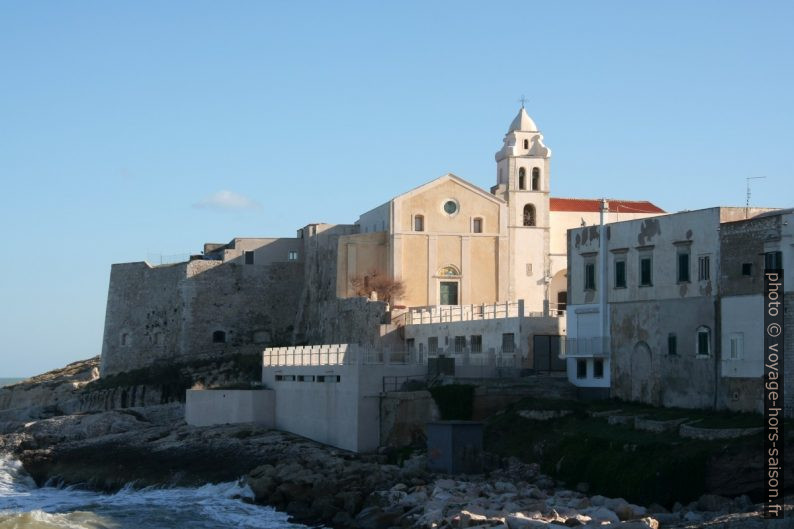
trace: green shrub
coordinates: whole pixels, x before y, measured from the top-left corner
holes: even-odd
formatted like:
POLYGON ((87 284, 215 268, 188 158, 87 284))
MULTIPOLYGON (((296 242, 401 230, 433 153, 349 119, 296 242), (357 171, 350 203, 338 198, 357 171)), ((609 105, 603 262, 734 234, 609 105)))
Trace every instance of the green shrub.
POLYGON ((440 411, 442 420, 471 420, 473 415, 473 406, 475 386, 471 385, 454 384, 435 387, 430 389, 431 394, 440 411))

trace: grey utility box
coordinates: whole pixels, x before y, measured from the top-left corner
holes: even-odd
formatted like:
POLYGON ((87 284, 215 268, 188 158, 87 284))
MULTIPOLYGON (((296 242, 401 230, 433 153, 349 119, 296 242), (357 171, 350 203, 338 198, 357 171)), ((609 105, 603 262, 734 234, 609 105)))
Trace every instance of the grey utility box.
POLYGON ((481 456, 483 449, 483 423, 471 421, 440 421, 427 423, 427 467, 429 471, 451 474, 458 474, 465 473, 472 474, 482 472, 481 456))

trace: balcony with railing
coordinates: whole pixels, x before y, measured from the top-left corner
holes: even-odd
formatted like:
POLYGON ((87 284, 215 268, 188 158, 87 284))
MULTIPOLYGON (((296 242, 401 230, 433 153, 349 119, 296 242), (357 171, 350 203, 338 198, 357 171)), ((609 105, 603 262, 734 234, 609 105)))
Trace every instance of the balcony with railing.
POLYGON ((507 302, 488 304, 450 305, 441 305, 410 307, 398 317, 404 325, 415 325, 467 321, 500 319, 506 318, 541 317, 565 317, 564 305, 548 304, 548 309, 541 312, 525 311, 523 299, 516 302, 507 302))
POLYGON ((564 357, 577 358, 606 358, 610 356, 611 342, 610 337, 602 337, 567 337, 561 342, 562 354, 564 357))

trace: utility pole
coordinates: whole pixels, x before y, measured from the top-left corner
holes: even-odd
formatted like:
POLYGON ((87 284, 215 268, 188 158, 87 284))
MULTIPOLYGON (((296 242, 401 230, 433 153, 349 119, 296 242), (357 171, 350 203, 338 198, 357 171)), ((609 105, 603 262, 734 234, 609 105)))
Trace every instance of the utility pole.
POLYGON ((598 287, 599 297, 599 310, 601 317, 601 332, 602 348, 608 342, 609 330, 607 298, 607 281, 608 277, 607 268, 607 237, 606 218, 609 206, 608 201, 602 197, 600 211, 599 256, 599 283, 598 287))

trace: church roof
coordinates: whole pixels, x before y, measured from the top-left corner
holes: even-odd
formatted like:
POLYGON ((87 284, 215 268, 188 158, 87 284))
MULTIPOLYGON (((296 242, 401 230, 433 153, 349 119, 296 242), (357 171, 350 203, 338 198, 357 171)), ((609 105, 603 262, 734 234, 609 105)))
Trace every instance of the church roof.
MULTIPOLYGON (((552 198, 550 198, 550 211, 573 212, 596 212, 600 211, 601 203, 600 199, 553 198, 552 198)), ((609 212, 622 213, 665 213, 665 211, 648 201, 639 201, 617 200, 608 199, 608 204, 609 212)))
POLYGON ((528 114, 523 106, 522 106, 518 114, 511 124, 508 133, 515 131, 534 132, 538 131, 537 125, 528 114))

